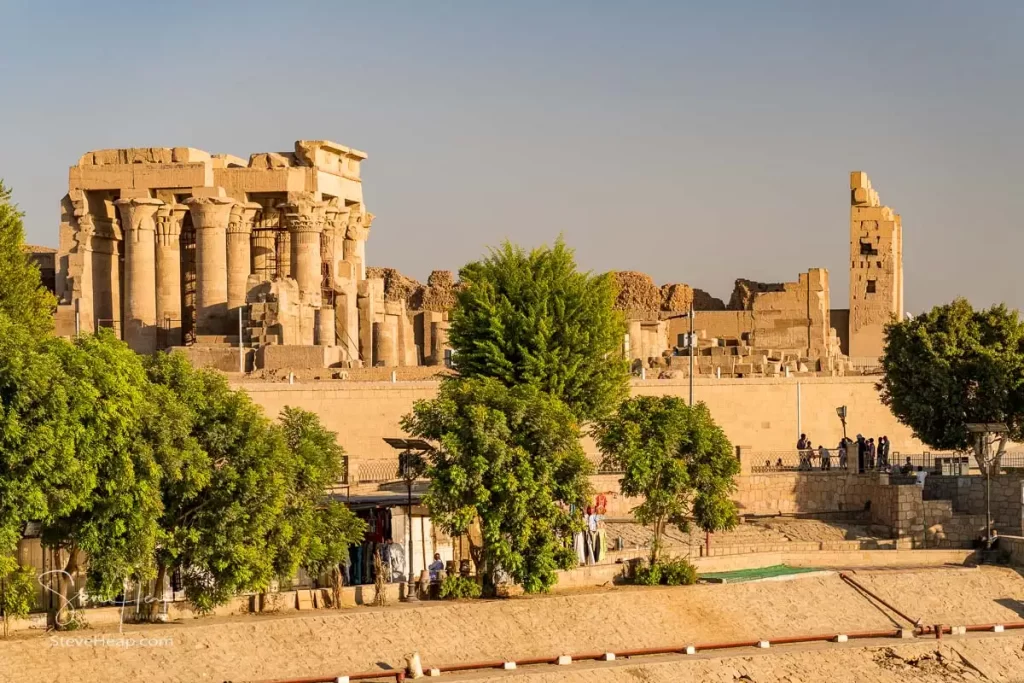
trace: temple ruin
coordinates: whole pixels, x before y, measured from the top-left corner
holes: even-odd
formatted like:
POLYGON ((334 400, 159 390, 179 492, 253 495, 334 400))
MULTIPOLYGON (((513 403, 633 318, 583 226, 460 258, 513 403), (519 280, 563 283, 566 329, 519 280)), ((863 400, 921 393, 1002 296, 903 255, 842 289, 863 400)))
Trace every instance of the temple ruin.
POLYGON ((256 153, 245 159, 188 148, 103 149, 85 154, 69 172, 69 191, 63 200, 55 288, 59 299, 58 330, 66 334, 110 327, 140 353, 184 345, 197 363, 233 370, 240 369, 238 347, 247 368, 395 366, 438 362, 443 356, 444 314, 408 316, 403 301, 385 300, 383 279, 367 277, 365 246, 374 220, 363 204, 360 165, 366 154, 330 141, 301 141, 289 153, 256 153))
MULTIPOLYGON (((360 166, 367 154, 332 142, 299 140, 291 153, 254 153, 247 159, 188 148, 137 148, 89 151, 69 171, 69 189, 61 204, 60 247, 54 264, 58 332, 67 335, 109 326, 139 353, 182 346, 195 363, 231 371, 285 372, 296 369, 440 366, 449 365, 448 315, 460 286, 450 271, 435 271, 425 286, 389 268, 367 268, 366 246, 374 216, 364 206, 360 166)), ((900 217, 881 203, 865 172, 851 173, 850 308, 831 309, 828 271, 815 267, 793 282, 759 283, 739 278, 728 303, 681 282, 657 286, 647 274, 616 272, 620 293, 616 304, 629 321, 622 349, 638 373, 653 372, 662 377, 688 376, 692 352, 695 375, 745 377, 816 374, 838 375, 877 367, 885 323, 903 310, 902 237, 900 217), (694 339, 689 339, 690 310, 694 312, 694 339)))

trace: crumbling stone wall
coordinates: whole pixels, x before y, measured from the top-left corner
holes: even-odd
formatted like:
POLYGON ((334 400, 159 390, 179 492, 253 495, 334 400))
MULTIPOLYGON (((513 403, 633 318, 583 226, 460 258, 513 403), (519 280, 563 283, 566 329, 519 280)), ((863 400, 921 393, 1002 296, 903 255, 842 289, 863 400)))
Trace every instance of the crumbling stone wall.
POLYGON ((850 251, 851 263, 850 278, 849 355, 855 364, 877 365, 883 350, 884 327, 892 318, 903 314, 902 226, 900 216, 889 207, 882 205, 865 172, 851 172, 850 251))

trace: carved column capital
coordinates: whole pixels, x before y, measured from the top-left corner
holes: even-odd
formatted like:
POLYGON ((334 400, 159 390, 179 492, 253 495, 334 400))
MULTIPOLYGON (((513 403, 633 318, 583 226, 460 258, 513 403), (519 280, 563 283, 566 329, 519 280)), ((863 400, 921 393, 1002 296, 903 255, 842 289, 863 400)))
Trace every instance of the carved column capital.
POLYGON ((180 204, 166 204, 158 209, 155 219, 157 243, 166 247, 177 243, 181 232, 183 217, 188 208, 180 204))
POLYGON ((132 198, 130 199, 120 199, 114 202, 121 214, 123 225, 130 233, 135 241, 142 239, 140 232, 154 232, 156 228, 155 223, 156 212, 165 205, 161 200, 150 198, 132 198))
POLYGON ((372 213, 366 212, 360 208, 359 210, 352 210, 348 221, 348 225, 346 235, 346 239, 364 241, 368 239, 371 225, 374 217, 372 213))
POLYGON ((284 203, 277 207, 281 212, 282 226, 287 230, 298 233, 321 233, 324 229, 327 204, 308 199, 299 199, 284 203))
POLYGON ((234 199, 223 197, 190 197, 184 201, 192 217, 194 228, 198 230, 209 228, 227 229, 231 209, 236 203, 234 199))

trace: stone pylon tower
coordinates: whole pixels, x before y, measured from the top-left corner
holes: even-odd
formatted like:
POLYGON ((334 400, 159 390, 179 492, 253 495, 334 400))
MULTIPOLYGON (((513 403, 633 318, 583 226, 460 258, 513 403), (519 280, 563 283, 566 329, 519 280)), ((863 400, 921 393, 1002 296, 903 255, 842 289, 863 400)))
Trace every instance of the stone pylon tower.
POLYGON ((883 351, 885 325, 891 320, 903 316, 904 306, 901 218, 890 207, 882 205, 865 171, 851 172, 850 270, 849 353, 851 361, 857 365, 876 365, 883 351))

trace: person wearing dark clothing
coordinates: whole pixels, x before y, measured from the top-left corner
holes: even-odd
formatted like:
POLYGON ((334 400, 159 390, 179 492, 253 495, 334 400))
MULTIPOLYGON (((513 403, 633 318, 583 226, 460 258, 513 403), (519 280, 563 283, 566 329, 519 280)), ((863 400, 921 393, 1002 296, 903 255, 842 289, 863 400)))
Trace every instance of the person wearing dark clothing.
POLYGON ((877 450, 877 461, 879 469, 888 470, 889 466, 889 451, 890 445, 888 439, 888 437, 883 435, 879 440, 877 450))
POLYGON ((864 436, 858 433, 856 440, 855 446, 857 453, 858 473, 865 473, 865 467, 866 449, 867 445, 864 436))
POLYGON ((869 470, 875 469, 876 463, 876 446, 873 438, 868 438, 866 445, 866 455, 865 459, 866 463, 866 468, 869 470))

